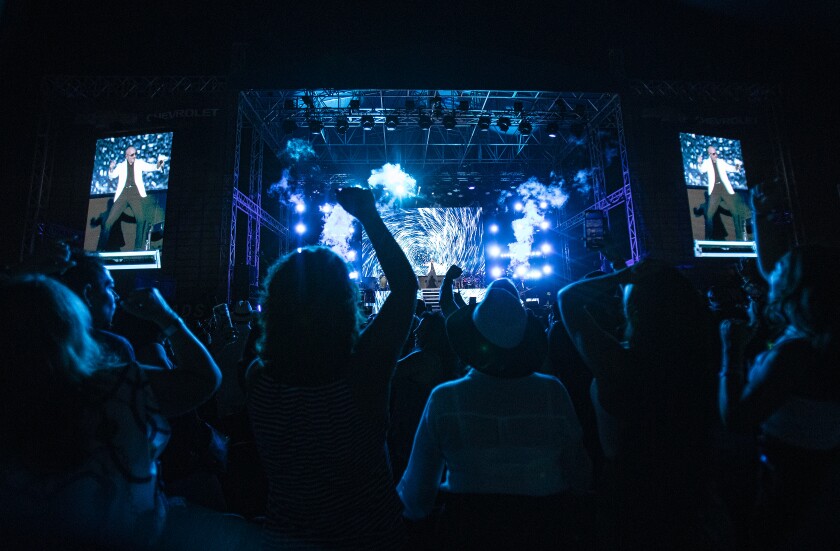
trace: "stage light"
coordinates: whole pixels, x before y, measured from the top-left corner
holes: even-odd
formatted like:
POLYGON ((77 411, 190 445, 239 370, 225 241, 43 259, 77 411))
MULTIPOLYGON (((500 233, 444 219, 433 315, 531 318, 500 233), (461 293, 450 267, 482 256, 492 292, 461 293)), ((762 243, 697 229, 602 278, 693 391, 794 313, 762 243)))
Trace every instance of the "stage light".
POLYGON ((349 123, 347 117, 340 117, 336 119, 336 127, 335 125, 336 131, 340 134, 346 134, 349 128, 349 123))
POLYGON ((548 136, 552 138, 556 138, 558 134, 559 130, 559 126, 557 122, 551 121, 553 122, 549 122, 546 128, 548 136))
POLYGON ((504 272, 500 267, 496 266, 496 267, 491 268, 490 273, 492 277, 497 279, 503 276, 504 272))
POLYGON ((479 117, 477 125, 480 131, 488 131, 491 123, 491 117, 484 115, 479 117))
POLYGON ((544 230, 545 230, 549 229, 550 225, 550 223, 546 220, 542 220, 540 223, 540 228, 544 230))
POLYGON ((473 185, 469 185, 471 186, 468 186, 468 190, 475 190, 476 186, 473 185))
POLYGON ((313 106, 314 108, 314 104, 312 96, 308 95, 304 95, 302 98, 303 103, 308 107, 312 108, 313 106))
POLYGON ((405 102, 405 106, 406 110, 412 110, 415 108, 416 104, 414 100, 412 99, 407 99, 405 102))
POLYGON ((395 130, 399 123, 399 118, 395 115, 387 115, 385 121, 386 129, 390 131, 395 130))
POLYGON ((459 103, 458 108, 459 110, 464 112, 468 111, 470 107, 470 103, 469 100, 460 100, 459 103))
POLYGON ((523 277, 527 274, 528 270, 527 266, 523 265, 519 265, 516 269, 515 273, 519 276, 523 277))
POLYGON ((328 203, 323 205, 318 209, 322 212, 326 214, 331 212, 333 210, 333 206, 328 203))
POLYGON ((542 244, 540 249, 544 254, 548 254, 552 251, 552 247, 549 243, 546 243, 542 244))
POLYGON ((519 114, 523 111, 523 103, 520 101, 515 101, 513 105, 513 109, 514 113, 519 114))
POLYGON ((522 211, 524 207, 522 203, 520 202, 516 202, 514 205, 514 210, 518 212, 520 212, 522 211))
POLYGON ((393 190, 394 194, 398 197, 402 197, 406 195, 406 189, 403 183, 397 183, 393 190))
POLYGON ((357 252, 352 249, 348 251, 347 256, 347 260, 352 262, 356 260, 357 256, 357 252))
POLYGON ((492 245, 488 247, 488 255, 492 258, 497 258, 500 256, 501 252, 501 248, 497 245, 492 245))
POLYGON ((532 131, 532 124, 528 121, 526 119, 522 119, 518 126, 518 131, 523 135, 529 135, 532 131))
POLYGON ((429 130, 432 125, 432 120, 430 116, 425 114, 421 114, 419 118, 418 124, 422 130, 429 130))
POLYGON ((528 278, 531 279, 540 279, 542 276, 542 272, 538 270, 533 270, 528 273, 528 278))
POLYGON ((546 201, 541 201, 539 206, 540 206, 541 209, 547 209, 548 207, 548 202, 546 201))
POLYGON ((300 202, 295 205, 295 211, 298 213, 303 213, 306 211, 306 207, 304 203, 300 202))
POLYGON ((507 117, 500 117, 497 122, 497 125, 499 129, 503 132, 507 132, 509 129, 511 125, 511 119, 507 117))
POLYGON ((571 125, 570 130, 572 134, 575 138, 579 140, 583 138, 586 129, 585 124, 581 122, 578 122, 571 125))
POLYGON ((372 115, 363 115, 361 118, 361 123, 363 130, 369 131, 373 129, 374 125, 374 119, 372 115))
POLYGON ((307 229, 305 224, 301 223, 299 223, 295 225, 295 230, 297 234, 301 235, 305 233, 307 229))
POLYGON ((542 269, 543 274, 548 275, 552 273, 553 273, 553 269, 551 265, 545 264, 542 269))
POLYGON ((489 232, 492 234, 494 234, 498 233, 499 229, 499 227, 497 224, 493 223, 488 227, 489 232))
POLYGON ((283 120, 282 125, 283 133, 288 134, 294 132, 298 127, 297 123, 292 118, 288 118, 283 120))
POLYGON ((360 107, 360 100, 358 99, 351 99, 349 103, 349 108, 352 110, 358 110, 360 107))
POLYGON ((311 134, 318 134, 322 131, 323 125, 321 121, 317 119, 309 119, 307 122, 311 134))
POLYGON ((359 275, 357 271, 353 271, 349 272, 349 278, 352 280, 357 280, 359 277, 359 275))
POLYGON ((443 126, 448 130, 453 130, 456 125, 456 119, 454 115, 450 113, 445 115, 444 115, 442 120, 443 122, 443 126))

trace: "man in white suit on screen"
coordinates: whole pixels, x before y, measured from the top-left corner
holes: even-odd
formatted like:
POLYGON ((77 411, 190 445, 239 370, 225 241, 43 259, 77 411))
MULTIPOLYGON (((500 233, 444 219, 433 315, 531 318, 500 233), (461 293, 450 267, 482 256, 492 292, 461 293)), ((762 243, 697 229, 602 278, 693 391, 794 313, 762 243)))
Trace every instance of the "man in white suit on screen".
POLYGON ((702 174, 706 175, 708 186, 706 196, 705 213, 705 237, 708 241, 713 239, 713 218, 721 205, 731 213, 735 229, 735 241, 746 241, 746 230, 744 212, 746 207, 742 199, 735 191, 728 177, 728 172, 739 173, 742 169, 743 164, 736 160, 734 166, 718 158, 718 152, 714 146, 707 147, 708 158, 704 160, 701 155, 698 159, 699 169, 702 174))
POLYGON ((164 160, 160 157, 156 164, 137 159, 137 149, 130 145, 125 152, 125 161, 118 164, 113 160, 110 162, 108 175, 110 179, 117 178, 118 182, 114 198, 114 202, 106 219, 102 226, 98 243, 97 250, 102 251, 106 249, 112 226, 129 206, 136 221, 136 230, 134 250, 144 250, 147 230, 145 209, 147 196, 142 174, 147 172, 162 170, 164 160))

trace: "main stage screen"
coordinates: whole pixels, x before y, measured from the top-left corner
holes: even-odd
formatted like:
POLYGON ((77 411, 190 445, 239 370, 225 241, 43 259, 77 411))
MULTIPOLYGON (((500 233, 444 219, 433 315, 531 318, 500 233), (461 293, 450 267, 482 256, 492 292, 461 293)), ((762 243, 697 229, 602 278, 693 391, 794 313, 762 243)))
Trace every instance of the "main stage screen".
MULTIPOLYGON (((159 267, 159 252, 162 247, 166 201, 168 188, 173 132, 157 133, 104 137, 96 141, 85 237, 85 250, 105 253, 109 257, 122 257, 121 253, 147 252, 158 260, 155 267, 159 267)), ((146 264, 134 265, 128 262, 131 267, 152 267, 146 264)))
POLYGON ((696 257, 722 257, 755 256, 755 250, 746 176, 740 140, 689 133, 680 133, 683 168, 694 244, 694 252, 696 257))
MULTIPOLYGON (((379 211, 385 223, 407 256, 418 276, 428 276, 433 265, 438 282, 452 264, 456 264, 463 268, 466 276, 483 276, 485 269, 483 230, 481 219, 482 210, 478 208, 456 208, 430 208, 383 210, 379 211)), ((367 237, 362 242, 362 275, 368 277, 378 277, 383 273, 367 237)))

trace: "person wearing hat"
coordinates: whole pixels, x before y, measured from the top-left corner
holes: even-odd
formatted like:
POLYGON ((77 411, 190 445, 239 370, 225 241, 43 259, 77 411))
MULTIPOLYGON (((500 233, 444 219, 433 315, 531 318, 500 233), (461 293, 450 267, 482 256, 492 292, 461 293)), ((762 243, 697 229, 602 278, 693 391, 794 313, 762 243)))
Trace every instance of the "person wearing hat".
POLYGON ((447 319, 446 328, 452 346, 471 370, 462 378, 439 385, 432 392, 420 420, 408 466, 397 488, 405 508, 404 515, 411 520, 421 520, 433 512, 439 491, 448 493, 446 510, 452 530, 444 530, 448 545, 472 545, 481 540, 498 544, 501 540, 534 548, 554 537, 548 530, 557 524, 558 506, 569 493, 585 492, 589 486, 591 465, 582 444, 580 425, 565 387, 554 377, 533 372, 546 352, 545 335, 539 322, 527 314, 510 280, 494 280, 478 305, 459 309, 447 319), (527 517, 531 529, 524 526, 527 517))

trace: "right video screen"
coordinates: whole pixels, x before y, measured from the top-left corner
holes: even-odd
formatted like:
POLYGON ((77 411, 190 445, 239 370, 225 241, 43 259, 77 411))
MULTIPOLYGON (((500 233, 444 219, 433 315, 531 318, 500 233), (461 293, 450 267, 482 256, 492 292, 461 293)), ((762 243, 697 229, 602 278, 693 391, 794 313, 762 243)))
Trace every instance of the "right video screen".
POLYGON ((746 175, 740 140, 731 138, 690 133, 679 133, 684 173, 694 245, 694 253, 696 257, 756 256, 746 175))

